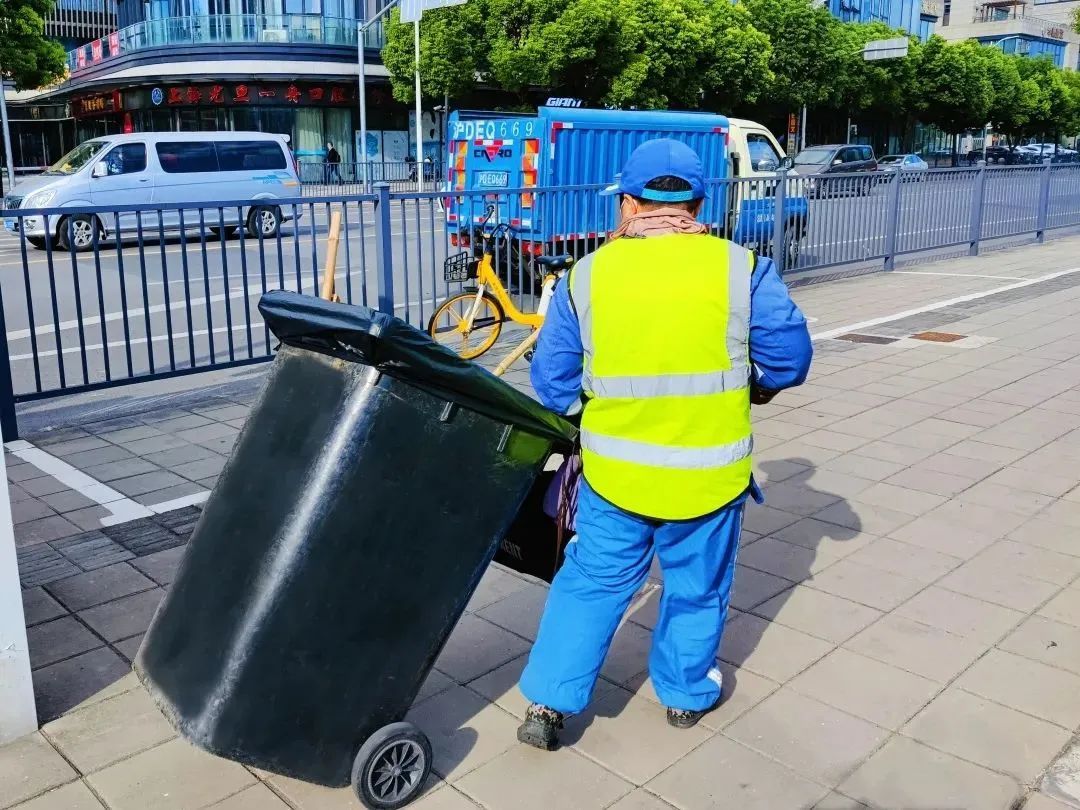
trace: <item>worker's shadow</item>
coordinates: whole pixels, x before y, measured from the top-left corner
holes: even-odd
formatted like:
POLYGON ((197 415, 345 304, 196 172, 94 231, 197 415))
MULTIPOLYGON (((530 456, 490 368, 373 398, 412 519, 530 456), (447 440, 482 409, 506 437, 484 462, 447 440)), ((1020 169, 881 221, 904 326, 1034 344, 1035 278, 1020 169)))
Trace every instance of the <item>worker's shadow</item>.
MULTIPOLYGON (((735 578, 725 631, 719 650, 719 667, 723 675, 722 698, 725 704, 738 692, 739 669, 753 654, 774 621, 783 625, 788 601, 799 583, 811 580, 821 553, 828 555, 847 553, 834 545, 851 540, 860 535, 862 521, 846 499, 813 486, 816 467, 805 457, 762 462, 758 479, 765 488, 767 511, 748 501, 735 578), (785 504, 802 512, 826 510, 822 520, 784 511, 785 504), (784 483, 770 506, 768 490, 777 483, 784 483), (772 539, 752 552, 748 549, 764 536, 772 539)), ((615 717, 625 711, 634 695, 657 701, 649 678, 647 648, 640 657, 641 672, 625 680, 611 669, 611 654, 589 709, 583 715, 569 720, 562 741, 570 746, 586 735, 595 717, 615 717)), ((640 639, 642 627, 651 630, 656 621, 662 589, 662 574, 654 566, 654 575, 634 600, 612 646, 613 653, 623 647, 617 669, 626 672, 625 654, 648 641, 640 639)), ((718 719, 723 719, 723 708, 719 710, 718 719)))

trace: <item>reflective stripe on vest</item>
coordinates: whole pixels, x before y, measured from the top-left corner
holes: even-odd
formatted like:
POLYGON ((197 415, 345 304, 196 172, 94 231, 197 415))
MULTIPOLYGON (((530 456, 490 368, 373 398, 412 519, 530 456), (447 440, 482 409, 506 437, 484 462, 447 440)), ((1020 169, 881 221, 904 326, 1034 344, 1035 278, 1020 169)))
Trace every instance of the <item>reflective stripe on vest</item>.
POLYGON ((749 331, 752 254, 738 245, 706 235, 674 235, 614 241, 577 263, 568 278, 570 295, 578 319, 584 355, 582 386, 588 400, 582 418, 582 449, 585 477, 599 494, 624 510, 659 519, 688 519, 712 512, 744 492, 749 482, 751 460, 749 331))
POLYGON ((583 430, 581 434, 581 444, 584 449, 613 459, 652 466, 679 469, 701 469, 727 466, 748 458, 751 454, 753 446, 752 436, 729 444, 711 447, 693 448, 662 446, 608 436, 599 435, 583 430))
POLYGON ((741 364, 729 370, 692 374, 681 374, 654 376, 623 376, 591 377, 589 390, 598 397, 617 398, 643 398, 705 395, 741 389, 748 387, 750 369, 748 365, 741 364))

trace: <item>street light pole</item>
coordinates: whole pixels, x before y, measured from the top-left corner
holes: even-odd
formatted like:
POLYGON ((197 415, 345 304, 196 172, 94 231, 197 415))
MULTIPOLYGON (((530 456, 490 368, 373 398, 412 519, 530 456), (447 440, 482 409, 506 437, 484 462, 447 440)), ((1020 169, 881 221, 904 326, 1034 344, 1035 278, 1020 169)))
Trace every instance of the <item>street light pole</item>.
POLYGON ((415 130, 416 144, 417 192, 423 192, 424 173, 422 129, 422 109, 420 63, 421 50, 419 20, 415 20, 414 25, 414 40, 415 62, 414 78, 415 84, 414 92, 415 98, 415 130))
POLYGON ((0 68, 0 126, 2 126, 5 149, 5 157, 9 182, 8 188, 10 193, 15 184, 15 179, 13 157, 9 123, 6 104, 6 90, 2 70, 0 68))

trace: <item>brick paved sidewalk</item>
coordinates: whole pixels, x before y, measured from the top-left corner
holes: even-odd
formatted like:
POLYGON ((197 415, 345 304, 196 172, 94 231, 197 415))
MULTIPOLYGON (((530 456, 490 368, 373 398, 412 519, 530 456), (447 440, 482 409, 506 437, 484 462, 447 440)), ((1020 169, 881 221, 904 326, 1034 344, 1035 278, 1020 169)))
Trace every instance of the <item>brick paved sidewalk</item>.
MULTIPOLYGON (((730 621, 720 653, 727 701, 693 731, 670 730, 648 682, 647 653, 662 582, 659 570, 640 593, 621 628, 590 712, 569 722, 563 750, 546 755, 517 745, 513 732, 526 706, 515 685, 538 622, 547 589, 496 567, 488 572, 409 716, 433 739, 437 776, 418 810, 550 808, 637 810, 728 808, 1080 808, 1080 445, 1080 273, 1070 266, 1080 241, 1071 241, 797 289, 795 294, 821 335, 809 384, 755 411, 757 470, 769 504, 748 509, 730 621)), ((248 769, 199 752, 174 736, 127 668, 251 401, 239 395, 32 434, 7 456, 42 731, 0 749, 0 808, 147 810, 151 808, 358 808, 349 791, 328 790, 248 769)), ((527 374, 518 369, 510 380, 526 386, 527 374)))

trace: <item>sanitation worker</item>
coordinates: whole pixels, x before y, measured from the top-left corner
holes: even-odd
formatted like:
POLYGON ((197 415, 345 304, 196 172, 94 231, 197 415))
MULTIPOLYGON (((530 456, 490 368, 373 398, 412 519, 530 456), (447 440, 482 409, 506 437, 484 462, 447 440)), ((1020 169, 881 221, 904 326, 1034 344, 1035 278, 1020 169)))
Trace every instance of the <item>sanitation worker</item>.
POLYGON ((618 195, 622 222, 606 244, 580 261, 558 289, 540 335, 530 373, 534 387, 546 408, 572 414, 581 401, 582 478, 578 499, 575 536, 551 588, 538 635, 519 685, 531 705, 517 735, 520 741, 545 750, 555 749, 565 716, 585 709, 618 624, 658 555, 664 582, 649 663, 651 679, 672 727, 689 728, 721 703, 722 679, 716 661, 731 590, 745 500, 762 497, 751 477, 751 398, 766 402, 776 391, 803 383, 813 354, 806 322, 771 262, 730 241, 712 236, 697 219, 707 194, 701 160, 689 146, 669 138, 643 142, 629 157, 616 184, 604 192, 618 195))

